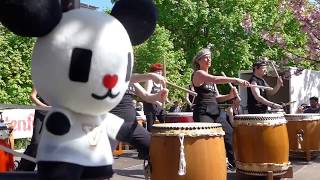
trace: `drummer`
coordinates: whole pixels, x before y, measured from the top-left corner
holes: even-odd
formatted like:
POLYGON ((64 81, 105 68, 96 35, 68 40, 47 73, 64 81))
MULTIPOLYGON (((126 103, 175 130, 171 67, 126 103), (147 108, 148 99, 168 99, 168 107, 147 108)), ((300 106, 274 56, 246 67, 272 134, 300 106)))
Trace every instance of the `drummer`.
MULTIPOLYGON (((247 95, 248 113, 251 114, 262 114, 267 113, 268 107, 268 106, 272 108, 273 109, 278 109, 282 108, 282 106, 276 103, 272 102, 267 99, 267 96, 272 96, 276 94, 279 90, 282 85, 283 87, 283 82, 281 78, 281 77, 277 79, 277 83, 275 87, 271 89, 273 90, 260 89, 256 87, 248 87, 247 90, 247 95)), ((267 73, 267 62, 265 61, 259 61, 253 64, 253 73, 249 81, 252 85, 266 86, 269 87, 267 83, 263 78, 267 73)))
POLYGON ((235 168, 234 159, 232 144, 232 128, 226 120, 219 118, 220 111, 218 107, 218 102, 223 102, 231 99, 236 97, 237 92, 236 88, 232 88, 228 95, 218 95, 217 90, 213 84, 219 84, 232 83, 239 84, 244 86, 248 86, 249 82, 238 78, 234 78, 221 76, 214 76, 209 73, 209 69, 211 65, 211 53, 210 49, 206 48, 198 52, 196 56, 193 59, 193 66, 194 72, 192 75, 192 84, 194 87, 196 93, 198 94, 195 99, 194 103, 194 107, 193 118, 195 122, 210 122, 221 123, 222 127, 225 132, 224 141, 228 159, 229 163, 235 168))

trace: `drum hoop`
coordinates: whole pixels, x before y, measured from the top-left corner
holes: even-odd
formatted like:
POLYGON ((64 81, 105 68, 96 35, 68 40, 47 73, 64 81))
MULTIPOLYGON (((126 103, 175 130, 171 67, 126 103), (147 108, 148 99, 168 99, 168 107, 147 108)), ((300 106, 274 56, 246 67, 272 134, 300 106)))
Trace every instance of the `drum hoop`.
POLYGON ((256 121, 252 120, 242 120, 236 121, 236 119, 233 123, 234 126, 242 125, 253 126, 275 126, 285 124, 287 123, 287 120, 283 118, 284 119, 277 120, 279 121, 271 120, 256 121))
POLYGON ((224 136, 225 134, 225 132, 221 129, 222 130, 217 130, 217 132, 211 131, 194 132, 188 132, 182 131, 184 132, 178 132, 175 130, 162 132, 158 132, 152 133, 152 136, 167 136, 178 137, 179 134, 183 134, 186 137, 199 137, 203 136, 216 137, 224 136))
POLYGON ((218 123, 202 123, 197 122, 193 123, 174 123, 156 124, 152 126, 152 135, 155 136, 176 136, 182 133, 186 136, 194 137, 199 136, 222 136, 224 135, 224 131, 222 129, 222 125, 218 123))
POLYGON ((284 115, 287 120, 290 121, 315 121, 320 120, 320 114, 287 114, 285 115, 284 115))
POLYGON ((187 112, 183 113, 179 112, 180 113, 176 112, 177 113, 173 112, 170 112, 166 114, 166 117, 193 117, 193 112, 187 112))
POLYGON ((151 127, 154 129, 167 129, 186 130, 203 129, 221 128, 223 126, 219 123, 207 123, 193 122, 191 123, 169 123, 159 124, 155 124, 151 127))
POLYGON ((273 171, 275 175, 276 174, 282 174, 289 169, 291 163, 289 162, 280 164, 274 163, 244 163, 239 161, 235 161, 237 169, 240 169, 240 171, 242 170, 252 175, 256 175, 261 176, 261 175, 266 173, 269 171, 273 171))

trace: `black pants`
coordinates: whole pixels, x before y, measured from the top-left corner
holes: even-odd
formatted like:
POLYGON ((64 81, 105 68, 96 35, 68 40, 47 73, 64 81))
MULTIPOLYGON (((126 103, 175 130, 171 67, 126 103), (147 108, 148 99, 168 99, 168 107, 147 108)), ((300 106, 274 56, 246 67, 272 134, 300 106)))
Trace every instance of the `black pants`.
MULTIPOLYGON (((30 144, 27 147, 24 153, 25 154, 31 156, 35 158, 37 153, 37 150, 40 138, 40 134, 42 129, 43 121, 47 112, 43 111, 36 110, 35 113, 33 125, 33 133, 30 144)), ((16 170, 19 171, 34 171, 36 166, 36 163, 32 162, 22 158, 16 170)))
POLYGON ((126 142, 136 147, 139 153, 141 153, 143 159, 149 159, 149 150, 151 138, 151 134, 143 127, 139 125, 136 121, 132 122, 126 122, 121 126, 120 130, 117 135, 116 139, 123 142, 126 142))
POLYGON ((112 165, 106 166, 92 167, 88 167, 70 163, 60 162, 54 162, 40 161, 38 164, 38 175, 39 180, 81 180, 85 179, 96 180, 103 180, 109 178, 111 178, 113 174, 112 165))
POLYGON ((233 129, 229 123, 224 119, 221 118, 217 115, 211 115, 207 113, 200 110, 194 110, 193 114, 193 118, 195 122, 204 122, 219 123, 221 124, 223 129, 225 132, 224 141, 225 143, 226 155, 228 159, 229 163, 231 163, 234 167, 235 165, 235 161, 233 149, 232 144, 232 139, 233 129))
POLYGON ((155 121, 155 120, 159 120, 160 123, 164 123, 165 122, 165 118, 166 118, 165 114, 163 113, 158 114, 154 112, 149 112, 145 114, 146 116, 147 126, 147 130, 150 132, 153 125, 155 121))

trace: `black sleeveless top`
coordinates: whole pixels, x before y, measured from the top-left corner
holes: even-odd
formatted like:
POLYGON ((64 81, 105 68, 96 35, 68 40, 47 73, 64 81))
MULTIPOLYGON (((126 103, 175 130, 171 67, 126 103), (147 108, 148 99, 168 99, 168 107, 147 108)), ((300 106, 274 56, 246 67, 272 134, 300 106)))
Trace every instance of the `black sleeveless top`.
MULTIPOLYGON (((247 90, 247 99, 248 113, 251 114, 262 114, 267 112, 267 108, 268 106, 261 103, 257 101, 253 95, 250 87, 248 87, 247 90)), ((249 81, 251 84, 254 80, 259 86, 269 86, 264 79, 258 77, 254 75, 253 74, 249 81)), ((259 89, 261 97, 267 98, 267 94, 265 89, 259 89)))
POLYGON ((125 122, 131 122, 136 120, 136 111, 133 102, 133 98, 135 89, 133 85, 134 84, 129 84, 128 88, 125 93, 122 99, 118 105, 109 112, 111 113, 123 119, 124 119, 125 122))
MULTIPOLYGON (((143 109, 145 114, 149 113, 153 113, 154 114, 159 115, 165 112, 164 111, 164 110, 161 105, 160 107, 158 104, 154 104, 145 102, 143 102, 143 109)), ((159 84, 157 84, 153 82, 152 81, 153 85, 151 90, 151 94, 153 94, 157 93, 161 91, 161 85, 159 84)))
POLYGON ((205 110, 206 113, 210 115, 219 115, 220 111, 218 107, 218 103, 217 102, 216 97, 218 94, 218 92, 216 88, 215 87, 214 83, 203 83, 201 86, 197 87, 193 85, 196 93, 197 93, 197 96, 195 98, 194 105, 194 109, 195 111, 200 110, 205 110))

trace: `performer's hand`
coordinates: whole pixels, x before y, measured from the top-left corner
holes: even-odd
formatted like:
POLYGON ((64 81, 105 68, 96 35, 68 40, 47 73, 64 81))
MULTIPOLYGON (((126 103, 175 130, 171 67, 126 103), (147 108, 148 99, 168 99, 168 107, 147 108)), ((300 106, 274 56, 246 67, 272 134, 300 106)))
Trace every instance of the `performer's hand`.
POLYGON ((237 80, 238 84, 242 86, 243 87, 249 87, 250 85, 250 83, 248 81, 237 78, 237 80))
POLYGON ((237 98, 238 92, 236 87, 232 87, 234 88, 231 88, 229 93, 231 96, 235 98, 236 96, 237 98))
POLYGON ((271 108, 275 109, 279 109, 284 108, 282 106, 276 103, 273 103, 271 107, 271 108))
POLYGON ((277 85, 283 86, 283 81, 281 77, 277 78, 277 85))
POLYGON ((150 75, 150 79, 155 82, 155 83, 160 84, 164 87, 166 86, 166 80, 162 75, 155 73, 147 73, 150 75))

